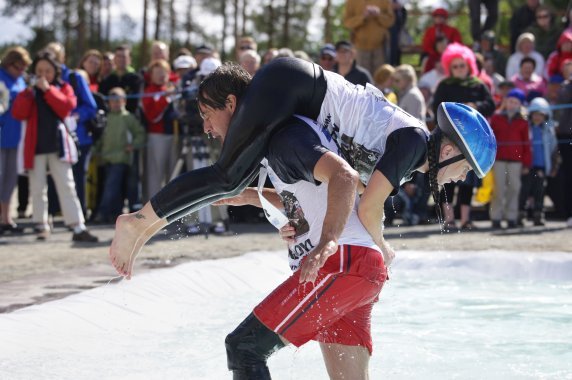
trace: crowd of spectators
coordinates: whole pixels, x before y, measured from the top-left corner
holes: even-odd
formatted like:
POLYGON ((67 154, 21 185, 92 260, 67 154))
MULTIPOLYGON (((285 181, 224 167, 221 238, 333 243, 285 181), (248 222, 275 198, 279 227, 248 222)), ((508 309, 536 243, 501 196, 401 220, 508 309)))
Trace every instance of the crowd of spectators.
MULTIPOLYGON (((18 233, 22 231, 10 213, 12 194, 18 188, 18 217, 26 217, 29 197, 32 201, 32 217, 38 239, 48 239, 52 227, 52 216, 61 213, 76 242, 97 242, 85 223, 111 223, 125 210, 135 211, 167 182, 183 171, 210 165, 219 145, 203 134, 202 119, 197 107, 196 90, 202 79, 221 65, 217 51, 207 44, 171 53, 167 43, 154 41, 147 65, 137 71, 131 64, 131 48, 123 44, 108 52, 88 49, 74 69, 67 68, 64 47, 55 41, 32 56, 22 46, 5 50, 0 66, 0 212, 0 233, 18 233)), ((351 32, 352 38, 325 45, 317 52, 293 51, 285 47, 259 52, 256 39, 247 36, 237 40, 233 58, 251 75, 273 59, 286 56, 316 61, 323 69, 337 72, 355 85, 374 86, 388 99, 433 128, 435 110, 440 102, 457 101, 473 107, 489 119, 499 144, 496 163, 493 169, 494 183, 490 205, 491 228, 502 228, 505 219, 509 228, 526 225, 527 217, 536 225, 544 225, 544 196, 548 193, 556 209, 572 228, 572 221, 572 157, 572 28, 558 19, 551 9, 531 0, 515 11, 511 21, 511 47, 499 48, 494 30, 498 14, 498 1, 470 1, 472 44, 464 45, 459 31, 448 24, 449 13, 441 7, 432 11, 432 22, 424 34, 418 72, 412 65, 400 64, 401 47, 407 12, 400 0, 348 0, 342 22, 351 32), (489 13, 484 24, 480 24, 481 2, 489 13)), ((445 230, 475 230, 471 215, 476 188, 482 185, 476 176, 469 176, 463 183, 445 185, 441 196, 445 230), (455 223, 457 209, 461 224, 455 223)), ((389 224, 398 212, 407 224, 429 223, 427 178, 420 174, 403 186, 385 210, 389 224)), ((187 232, 191 234, 209 231, 224 233, 229 229, 227 209, 206 207, 187 221, 187 232)))

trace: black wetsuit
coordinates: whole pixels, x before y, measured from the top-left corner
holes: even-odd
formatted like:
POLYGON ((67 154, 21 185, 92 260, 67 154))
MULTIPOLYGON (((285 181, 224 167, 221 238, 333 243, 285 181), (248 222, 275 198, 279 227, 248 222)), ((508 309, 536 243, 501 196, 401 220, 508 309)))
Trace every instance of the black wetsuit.
POLYGON ((269 139, 284 121, 294 114, 302 115, 317 120, 327 88, 323 72, 319 66, 302 60, 290 58, 280 58, 265 66, 256 74, 241 101, 232 119, 218 160, 214 165, 185 173, 169 183, 151 199, 151 205, 158 216, 171 222, 185 215, 220 199, 238 195, 256 177, 258 165, 266 153, 269 139))

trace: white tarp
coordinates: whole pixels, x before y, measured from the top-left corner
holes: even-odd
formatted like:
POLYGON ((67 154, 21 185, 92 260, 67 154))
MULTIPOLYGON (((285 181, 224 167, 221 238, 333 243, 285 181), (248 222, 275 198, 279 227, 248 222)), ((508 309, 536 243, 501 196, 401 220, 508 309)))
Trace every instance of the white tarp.
MULTIPOLYGON (((285 251, 252 253, 237 258, 189 263, 134 276, 132 280, 104 286, 59 300, 0 315, 0 379, 231 379, 226 367, 224 339, 264 296, 290 274, 285 251)), ((452 378, 523 379, 572 378, 572 255, 561 253, 540 254, 491 252, 399 252, 373 316, 374 353, 370 365, 371 379, 448 379, 452 378)), ((287 348, 272 357, 269 364, 274 379, 327 379, 318 345, 311 342, 298 350, 287 348)))

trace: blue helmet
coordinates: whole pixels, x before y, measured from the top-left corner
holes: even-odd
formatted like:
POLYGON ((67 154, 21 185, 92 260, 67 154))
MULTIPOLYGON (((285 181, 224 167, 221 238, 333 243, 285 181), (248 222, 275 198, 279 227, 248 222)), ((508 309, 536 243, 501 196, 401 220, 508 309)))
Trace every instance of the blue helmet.
POLYGON ((437 116, 437 120, 438 126, 444 135, 457 145, 479 178, 483 178, 493 166, 495 159, 497 147, 496 139, 492 130, 488 122, 479 112, 468 106, 460 103, 448 102, 444 102, 438 105, 437 116))

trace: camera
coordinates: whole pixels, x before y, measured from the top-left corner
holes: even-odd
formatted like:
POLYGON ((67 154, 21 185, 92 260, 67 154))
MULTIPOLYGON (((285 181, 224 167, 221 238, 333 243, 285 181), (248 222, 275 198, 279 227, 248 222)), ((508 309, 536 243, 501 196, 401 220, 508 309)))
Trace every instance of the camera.
POLYGON ((35 87, 37 83, 38 79, 37 76, 34 75, 30 75, 28 79, 28 83, 29 87, 35 87))

